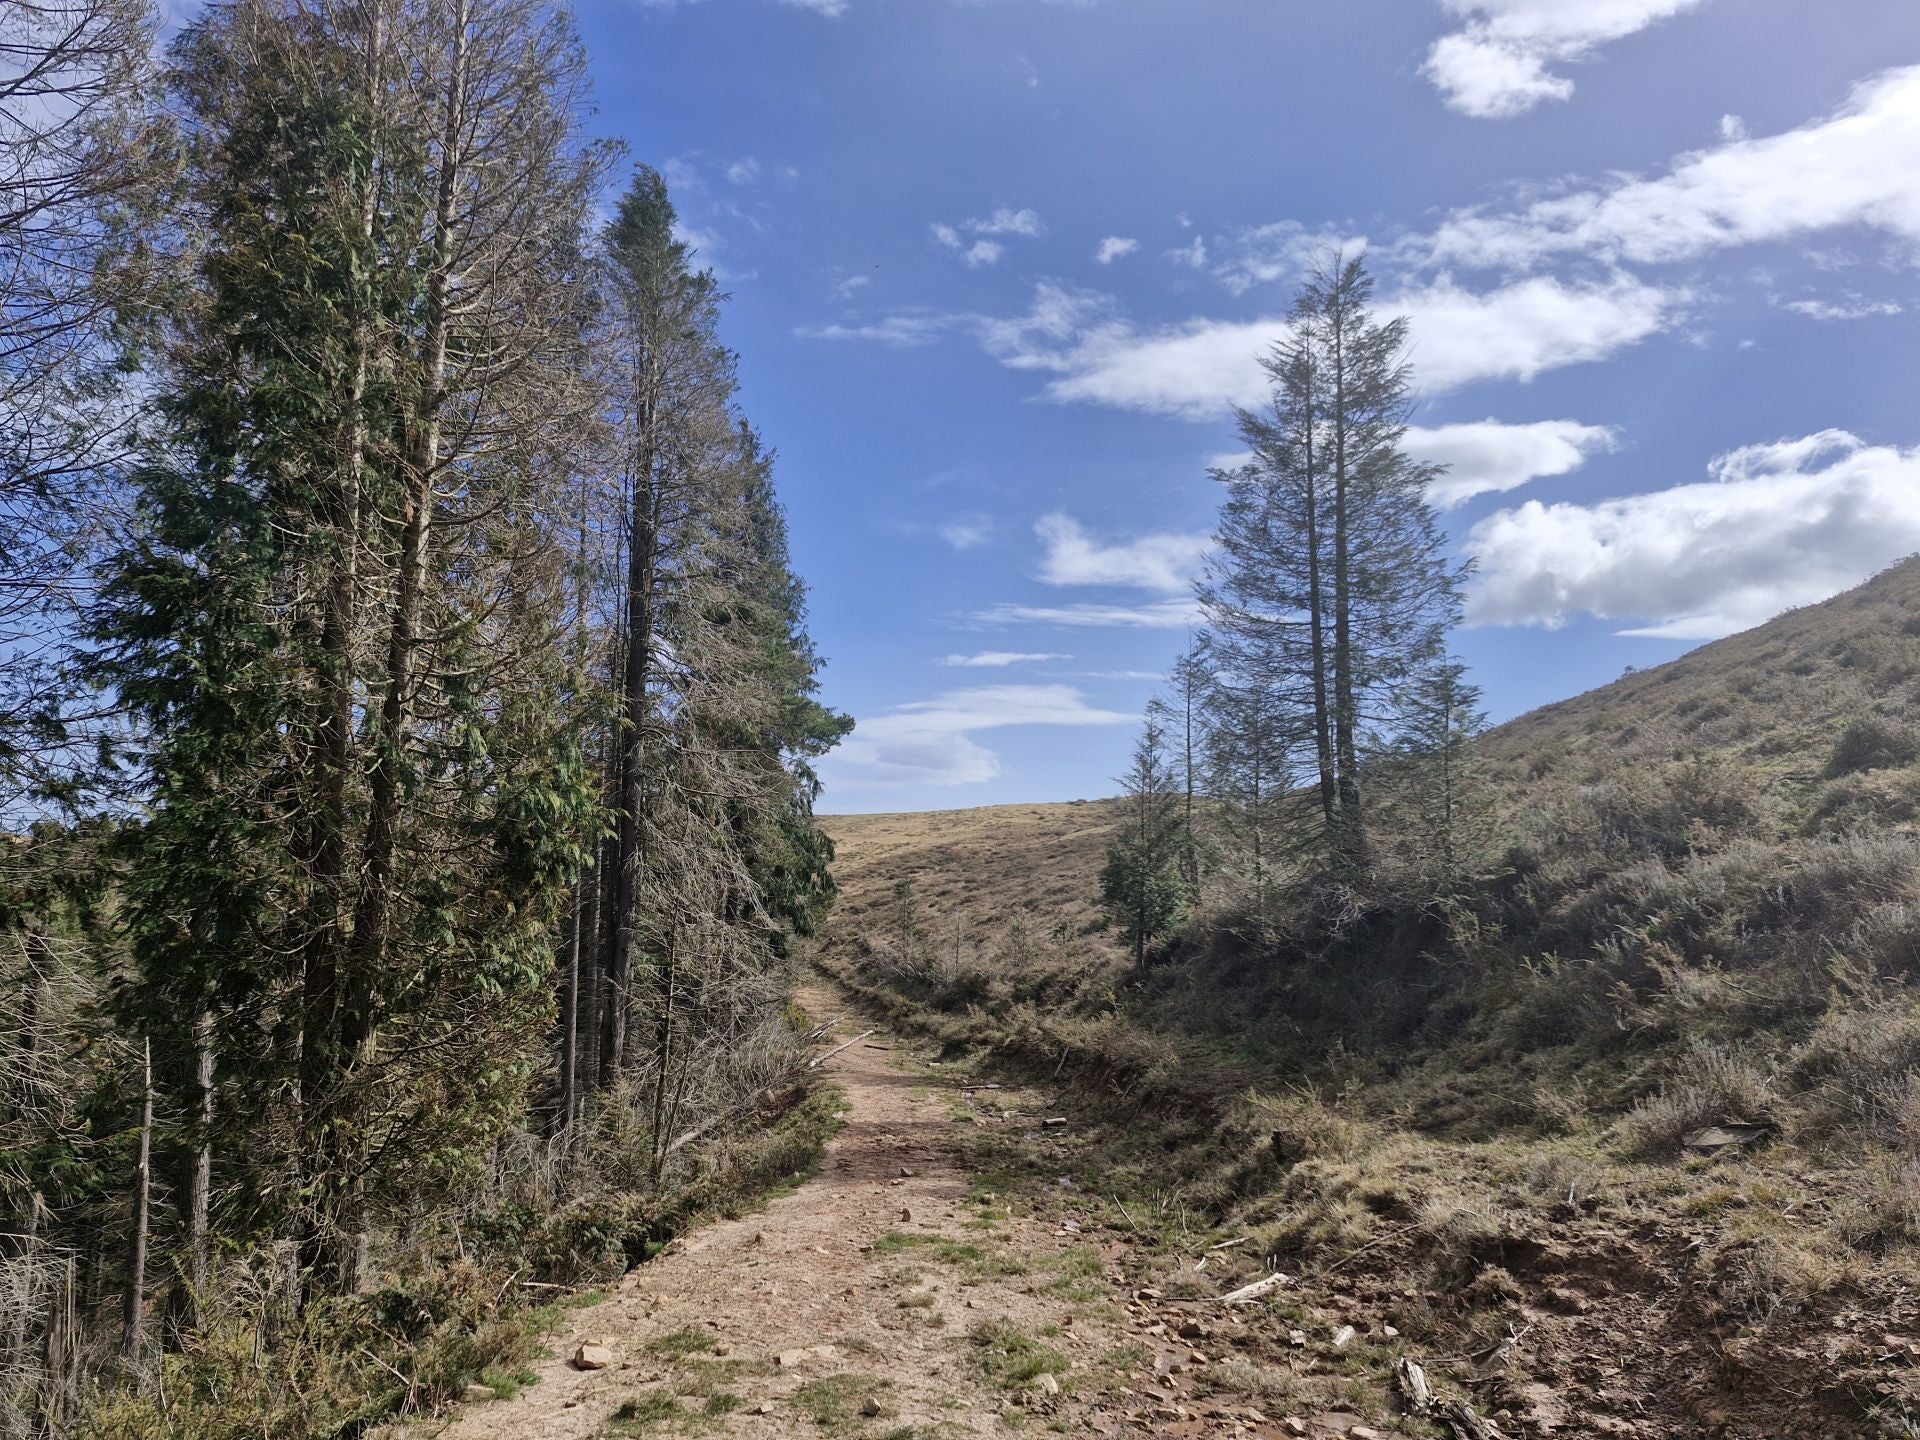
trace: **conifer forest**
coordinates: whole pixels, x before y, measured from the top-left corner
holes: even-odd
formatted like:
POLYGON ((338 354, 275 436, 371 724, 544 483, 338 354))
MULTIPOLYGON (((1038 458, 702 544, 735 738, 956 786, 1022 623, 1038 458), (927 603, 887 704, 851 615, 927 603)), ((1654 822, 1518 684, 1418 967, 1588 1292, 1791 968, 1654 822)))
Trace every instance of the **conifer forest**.
POLYGON ((0 1432, 62 1434, 117 1370, 150 1389, 174 1356, 244 1343, 291 1354, 363 1300, 375 1276, 479 1245, 585 1271, 666 1220, 593 1209, 673 1195, 695 1136, 730 1115, 777 1105, 801 1053, 786 1015, 785 958, 833 893, 810 766, 850 725, 817 701, 803 585, 790 569, 772 451, 735 400, 734 359, 715 333, 727 297, 673 233, 674 206, 658 173, 582 133, 584 54, 567 14, 537 0, 263 0, 211 6, 160 52, 138 0, 10 5, 1 21, 0 250, 8 291, 0 335, 0 522, 9 559, 0 597, 6 692, 0 696, 0 1212, 0 1432), (574 1208, 567 1233, 526 1221, 574 1208))

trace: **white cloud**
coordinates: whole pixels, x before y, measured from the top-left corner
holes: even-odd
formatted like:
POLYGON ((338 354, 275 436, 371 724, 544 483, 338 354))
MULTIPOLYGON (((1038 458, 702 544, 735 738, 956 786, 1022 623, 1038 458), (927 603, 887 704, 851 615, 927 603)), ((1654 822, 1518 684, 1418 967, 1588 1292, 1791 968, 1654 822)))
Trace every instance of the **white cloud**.
POLYGON ((1261 284, 1280 282, 1294 284, 1329 257, 1358 258, 1369 249, 1365 236, 1351 236, 1331 230, 1311 230, 1295 221, 1283 221, 1261 226, 1243 228, 1215 239, 1213 275, 1235 295, 1261 284))
POLYGON ((1036 578, 1053 585, 1112 585, 1174 593, 1187 591, 1210 544, 1208 536, 1167 534, 1143 536, 1130 541, 1108 545, 1097 542, 1070 516, 1057 512, 1038 519, 1033 530, 1046 549, 1036 578))
POLYGON ((1064 684, 1031 685, 1007 684, 949 691, 925 701, 894 707, 881 715, 864 719, 823 766, 831 786, 842 788, 882 788, 912 784, 953 785, 988 782, 1003 773, 999 756, 972 738, 983 731, 1020 726, 1084 727, 1135 724, 1137 716, 1090 707, 1078 689, 1064 684))
POLYGON ((1173 263, 1199 271, 1205 270, 1208 265, 1208 247, 1204 237, 1196 234, 1188 245, 1166 251, 1166 258, 1173 263))
POLYGON ((1140 245, 1136 239, 1118 236, 1108 236, 1100 242, 1094 253, 1094 260, 1103 265, 1108 265, 1119 259, 1136 252, 1140 245))
POLYGON ((1038 214, 1030 209, 1012 210, 1006 207, 999 207, 985 220, 969 220, 965 227, 969 233, 987 235, 1013 236, 1036 238, 1044 234, 1045 227, 1038 214))
POLYGON ((969 268, 980 268, 995 264, 1004 257, 1006 247, 1002 240, 988 237, 1012 237, 1033 238, 1044 234, 1045 228, 1038 214, 1030 209, 1013 210, 1007 207, 999 207, 989 217, 968 219, 956 225, 937 221, 929 227, 938 244, 956 253, 969 268))
POLYGON ((1536 202, 1514 213, 1465 210, 1447 219, 1424 245, 1431 259, 1444 265, 1527 267, 1569 252, 1612 262, 1658 263, 1688 260, 1722 247, 1785 239, 1849 225, 1873 227, 1920 246, 1920 66, 1891 70, 1860 84, 1834 114, 1770 138, 1732 140, 1717 148, 1682 156, 1666 175, 1653 179, 1624 178, 1605 189, 1578 190, 1536 202))
POLYGON ((1579 467, 1590 455, 1611 449, 1616 443, 1615 431, 1566 419, 1512 425, 1492 420, 1432 427, 1411 427, 1406 435, 1405 450, 1418 461, 1447 465, 1450 470, 1429 488, 1429 498, 1440 508, 1450 508, 1480 494, 1510 491, 1538 479, 1566 474, 1579 467))
POLYGON ((865 323, 800 327, 795 332, 800 338, 874 343, 897 348, 908 348, 928 345, 955 326, 963 318, 932 312, 904 311, 865 323))
POLYGON ((1687 297, 1683 293, 1654 287, 1618 273, 1604 281, 1574 284, 1543 276, 1513 283, 1491 292, 1470 292, 1444 276, 1432 284, 1381 301, 1383 315, 1406 315, 1410 323, 1412 361, 1421 391, 1434 394, 1490 378, 1529 381, 1548 370, 1604 359, 1660 331, 1687 297))
POLYGON ((1749 138, 1750 134, 1747 124, 1741 116, 1734 114, 1724 114, 1718 124, 1718 131, 1723 141, 1736 142, 1743 141, 1749 138))
MULTIPOLYGON (((1429 487, 1429 500, 1440 509, 1449 509, 1476 495, 1509 491, 1537 479, 1566 474, 1579 467, 1590 455, 1612 449, 1618 438, 1610 428, 1563 420, 1510 424, 1490 419, 1435 427, 1409 427, 1403 444, 1407 453, 1418 461, 1449 466, 1449 472, 1429 487)), ((1207 468, 1232 472, 1254 461, 1254 454, 1242 451, 1209 454, 1207 468)))
MULTIPOLYGON (((975 324, 988 351, 1009 367, 1054 373, 1044 392, 1050 399, 1211 420, 1237 405, 1252 407, 1264 402, 1269 386, 1258 360, 1288 332, 1284 316, 1236 322, 1201 318, 1143 334, 1122 318, 1111 296, 1042 283, 1026 316, 975 324)), ((1661 330, 1685 296, 1618 274, 1605 281, 1577 283, 1535 276, 1490 292, 1471 292, 1445 277, 1378 302, 1379 314, 1409 317, 1417 384, 1429 395, 1492 379, 1530 380, 1549 369, 1606 358, 1661 330)))
POLYGON ((1465 544, 1480 564, 1468 596, 1468 619, 1475 624, 1523 624, 1556 627, 1581 614, 1637 623, 1623 633, 1671 639, 1710 639, 1750 627, 1790 607, 1824 600, 1920 548, 1920 450, 1871 445, 1846 431, 1828 430, 1804 438, 1750 446, 1720 456, 1710 466, 1711 481, 1587 505, 1528 503, 1484 519, 1470 531, 1465 544))
POLYGON ((940 666, 958 668, 1005 668, 1022 664, 1071 660, 1072 655, 1061 653, 985 651, 970 655, 950 654, 937 661, 940 666))
POLYGON ((843 302, 853 299, 858 292, 871 284, 871 277, 865 274, 854 274, 835 279, 830 288, 830 294, 833 299, 843 302))
POLYGON ((1190 627, 1201 619, 1198 603, 1190 599, 1173 599, 1136 606, 1085 603, 1053 607, 1003 603, 972 614, 969 618, 975 622, 988 625, 1039 624, 1076 628, 1153 629, 1177 630, 1190 627))
POLYGON ((1902 305, 1893 301, 1871 301, 1858 296, 1850 296, 1843 300, 1835 301, 1808 299, 1782 303, 1781 309, 1820 321, 1836 321, 1899 315, 1904 313, 1902 305))
POLYGON ((1480 118, 1508 118, 1525 113, 1544 101, 1567 99, 1575 89, 1572 80, 1547 67, 1589 59, 1599 47, 1698 6, 1703 0, 1440 0, 1447 12, 1467 22, 1462 30, 1444 36, 1432 46, 1423 73, 1441 91, 1449 108, 1480 118))
POLYGON ((711 270, 715 277, 723 281, 743 281, 756 279, 759 272, 734 270, 724 260, 725 242, 718 232, 694 226, 676 219, 672 228, 674 238, 689 248, 691 262, 698 268, 711 270))
POLYGON ((726 178, 733 184, 741 186, 749 185, 758 179, 761 171, 760 163, 752 157, 745 157, 730 164, 726 171, 726 178))
POLYGON ((994 522, 990 516, 975 514, 954 517, 938 526, 938 533, 955 551, 962 552, 979 547, 990 539, 994 528, 994 522))

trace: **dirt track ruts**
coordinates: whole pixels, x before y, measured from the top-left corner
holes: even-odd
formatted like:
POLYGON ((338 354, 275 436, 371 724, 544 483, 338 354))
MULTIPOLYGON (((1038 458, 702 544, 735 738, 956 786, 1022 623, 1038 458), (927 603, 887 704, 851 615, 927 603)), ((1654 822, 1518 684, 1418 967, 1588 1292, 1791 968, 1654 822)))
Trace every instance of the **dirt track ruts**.
MULTIPOLYGON (((628 1275, 605 1302, 570 1312, 535 1369, 540 1380, 506 1400, 468 1405, 437 1433, 451 1440, 559 1440, 605 1435, 623 1404, 674 1392, 680 1361, 654 1347, 665 1336, 692 1329, 713 1337, 723 1389, 740 1402, 729 1414, 707 1415, 692 1396, 678 1400, 688 1422, 659 1428, 707 1435, 820 1436, 824 1428, 800 1401, 803 1386, 836 1376, 864 1377, 837 1382, 855 1409, 870 1397, 881 1412, 823 1432, 988 1434, 1011 1393, 982 1373, 968 1332, 985 1320, 1004 1319, 1028 1333, 1061 1327, 1046 1343, 1085 1366, 1114 1340, 1070 1302, 1023 1277, 970 1277, 878 1240, 898 1233, 980 1243, 962 1152, 952 1092, 939 1071, 913 1061, 882 1031, 828 1059, 826 1069, 845 1093, 849 1110, 818 1174, 758 1212, 704 1226, 628 1275), (582 1373, 569 1364, 578 1343, 590 1339, 608 1343, 616 1359, 609 1369, 582 1373), (783 1352, 811 1351, 791 1368, 778 1364, 783 1352), (900 1301, 914 1291, 931 1297, 904 1308, 900 1301)), ((1052 1227, 1008 1218, 994 1244, 1058 1250, 1052 1227)), ((816 985, 797 997, 810 1014, 825 1018, 847 1009, 831 991, 816 985)), ((1030 1391, 1022 1402, 1070 1411, 1073 1401, 1030 1391)), ((828 1047, 850 1038, 867 1023, 849 1020, 828 1047)))

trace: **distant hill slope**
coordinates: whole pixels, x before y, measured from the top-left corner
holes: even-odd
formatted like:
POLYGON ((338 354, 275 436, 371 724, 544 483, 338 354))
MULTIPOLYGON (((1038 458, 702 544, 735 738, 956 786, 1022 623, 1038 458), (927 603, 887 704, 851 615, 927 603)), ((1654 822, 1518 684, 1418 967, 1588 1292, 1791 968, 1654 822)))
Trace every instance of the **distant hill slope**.
POLYGON ((1098 875, 1117 814, 1117 801, 1103 800, 1050 804, 1022 804, 912 813, 822 817, 821 824, 837 847, 834 871, 841 892, 828 920, 827 943, 844 943, 852 936, 892 937, 898 925, 895 885, 909 881, 929 947, 947 953, 999 947, 1017 922, 1040 940, 1060 925, 1078 933, 1097 921, 1098 875))
MULTIPOLYGON (((1490 786, 1510 814, 1533 817, 1583 787, 1654 783, 1691 764, 1718 764, 1736 783, 1769 797, 1755 835, 1912 827, 1920 813, 1920 636, 1920 557, 1900 563, 1850 591, 1510 721, 1490 731, 1480 744, 1490 786)), ((1084 933, 1098 923, 1098 877, 1118 811, 1113 799, 822 818, 839 851, 835 871, 843 893, 829 923, 829 938, 891 933, 895 884, 910 880, 929 941, 970 952, 997 948, 1013 921, 1050 933, 1059 925, 1084 933)))
POLYGON ((1555 774, 1595 782, 1637 763, 1709 755, 1734 760, 1768 783, 1811 785, 1869 768, 1876 757, 1904 764, 1898 745, 1920 693, 1920 560, 1915 557, 1828 601, 1788 612, 1751 630, 1703 646, 1665 665, 1630 673, 1607 685, 1520 716, 1489 733, 1482 752, 1499 777, 1524 782, 1555 774), (1895 732, 1896 751, 1881 757, 1864 752, 1835 766, 1835 748, 1847 726, 1876 717, 1895 732))

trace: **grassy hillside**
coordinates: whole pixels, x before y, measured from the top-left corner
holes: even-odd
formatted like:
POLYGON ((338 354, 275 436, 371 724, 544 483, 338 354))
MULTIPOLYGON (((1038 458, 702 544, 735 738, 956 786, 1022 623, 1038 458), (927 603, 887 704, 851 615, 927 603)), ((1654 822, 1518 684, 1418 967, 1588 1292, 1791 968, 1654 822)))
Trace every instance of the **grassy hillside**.
POLYGON ((838 932, 890 931, 893 927, 894 887, 902 879, 910 882, 934 932, 951 942, 956 919, 960 925, 963 952, 967 947, 966 931, 978 931, 980 938, 1003 936, 1015 924, 1084 927, 1098 920, 1096 876, 1116 817, 1114 802, 1094 801, 1059 805, 1007 805, 911 814, 823 817, 822 824, 839 847, 834 871, 840 890, 831 922, 838 932))
POLYGON ((847 896, 821 949, 823 962, 870 997, 946 1039, 1076 1083, 1111 1121, 1112 1183, 1163 1193, 1260 1242, 1245 1252, 1335 1286, 1344 1312, 1397 1329, 1416 1354, 1474 1354, 1473 1382, 1516 1434, 1920 1435, 1920 756, 1920 562, 1907 562, 1855 591, 1500 727, 1480 751, 1495 816, 1481 881, 1449 906, 1379 906, 1334 926, 1308 906, 1256 920, 1220 896, 1146 972, 1134 971, 1091 907, 1113 808, 1101 803, 833 820, 847 896), (1734 1125, 1749 1142, 1709 1154, 1700 1132, 1734 1125), (911 881, 914 929, 902 928, 899 880, 911 881))
MULTIPOLYGON (((1630 673, 1610 685, 1522 716, 1487 735, 1482 749, 1502 777, 1512 781, 1575 773, 1590 782, 1610 778, 1627 765, 1704 754, 1735 760, 1757 781, 1801 802, 1820 799, 1819 787, 1841 774, 1894 766, 1873 788, 1909 792, 1916 775, 1903 767, 1920 757, 1911 723, 1920 694, 1920 559, 1912 559, 1829 601, 1788 613, 1756 629, 1704 646, 1667 665, 1630 673), (1869 746, 1836 757, 1840 737, 1859 726, 1884 729, 1897 737, 1893 750, 1876 752, 1869 746)), ((1838 796, 1825 799, 1831 819, 1838 796)), ((1911 821, 1909 807, 1904 814, 1880 817, 1911 821)))

